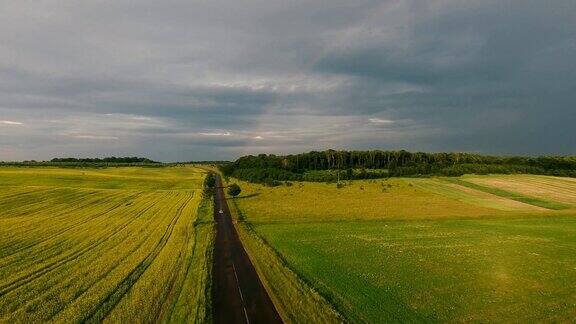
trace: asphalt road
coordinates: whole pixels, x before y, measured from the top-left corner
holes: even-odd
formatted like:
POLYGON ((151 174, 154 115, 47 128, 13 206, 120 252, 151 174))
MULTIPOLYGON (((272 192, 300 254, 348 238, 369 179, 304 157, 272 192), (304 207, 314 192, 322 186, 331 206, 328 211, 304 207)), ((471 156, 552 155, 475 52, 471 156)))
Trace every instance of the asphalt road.
POLYGON ((261 281, 243 246, 233 223, 222 187, 221 179, 217 176, 216 184, 214 216, 216 221, 216 237, 214 254, 213 281, 212 293, 213 301, 213 313, 215 323, 283 323, 261 281))

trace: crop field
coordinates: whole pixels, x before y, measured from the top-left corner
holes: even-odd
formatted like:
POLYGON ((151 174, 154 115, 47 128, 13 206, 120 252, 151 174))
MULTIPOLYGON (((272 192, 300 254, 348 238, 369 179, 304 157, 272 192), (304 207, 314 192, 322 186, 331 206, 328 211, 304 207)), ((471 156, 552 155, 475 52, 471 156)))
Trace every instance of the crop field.
POLYGON ((496 187, 521 194, 548 199, 560 203, 576 205, 576 179, 572 178, 559 178, 528 175, 519 175, 515 176, 501 176, 465 177, 465 179, 469 178, 470 182, 491 187, 496 187))
POLYGON ((399 179, 388 179, 390 180, 355 181, 341 189, 336 188, 336 184, 316 183, 296 183, 292 186, 281 186, 271 188, 244 182, 239 183, 245 192, 237 201, 241 206, 243 213, 250 216, 251 223, 288 222, 347 221, 352 220, 399 219, 419 219, 440 218, 461 216, 466 217, 477 217, 491 213, 493 209, 481 206, 469 204, 426 190, 410 182, 399 179))
POLYGON ((333 184, 311 183, 295 183, 291 186, 271 187, 242 183, 243 193, 235 201, 246 224, 278 253, 282 261, 311 287, 334 305, 344 317, 354 322, 417 321, 531 322, 536 321, 568 322, 576 317, 576 291, 572 288, 576 278, 576 182, 572 179, 537 176, 505 176, 466 176, 458 178, 433 178, 354 181, 339 189, 333 184))
POLYGON ((210 203, 201 199, 201 186, 204 174, 200 169, 180 168, 38 169, 0 168, 0 322, 76 322, 81 321, 130 322, 160 321, 202 320, 206 318, 209 260, 213 236, 212 211, 210 203))

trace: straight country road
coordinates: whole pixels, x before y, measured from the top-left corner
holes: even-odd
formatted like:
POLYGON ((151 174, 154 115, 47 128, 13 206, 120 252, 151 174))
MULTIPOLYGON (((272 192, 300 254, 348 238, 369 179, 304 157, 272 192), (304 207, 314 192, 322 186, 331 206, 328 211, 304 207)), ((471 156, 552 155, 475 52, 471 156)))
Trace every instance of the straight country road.
POLYGON ((216 183, 214 216, 216 221, 216 238, 214 254, 213 280, 214 280, 212 289, 214 322, 218 323, 283 323, 247 254, 237 233, 232 220, 224 193, 220 176, 216 176, 216 183))

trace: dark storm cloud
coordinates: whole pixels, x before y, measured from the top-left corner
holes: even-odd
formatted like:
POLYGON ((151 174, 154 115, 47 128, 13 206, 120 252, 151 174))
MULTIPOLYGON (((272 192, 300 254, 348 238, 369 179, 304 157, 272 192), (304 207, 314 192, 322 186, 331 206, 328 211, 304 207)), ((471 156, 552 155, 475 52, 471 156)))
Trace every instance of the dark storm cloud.
POLYGON ((55 0, 49 1, 0 1, 0 159, 39 159, 62 155, 143 155, 162 160, 219 159, 260 152, 288 152, 330 148, 440 150, 461 150, 494 153, 527 154, 576 153, 576 60, 576 3, 572 1, 448 1, 184 1, 88 1, 55 0))

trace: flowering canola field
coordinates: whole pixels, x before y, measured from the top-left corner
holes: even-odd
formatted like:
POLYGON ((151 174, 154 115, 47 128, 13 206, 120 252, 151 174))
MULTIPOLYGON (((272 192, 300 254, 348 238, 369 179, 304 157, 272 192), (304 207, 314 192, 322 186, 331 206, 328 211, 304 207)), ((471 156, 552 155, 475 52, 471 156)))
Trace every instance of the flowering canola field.
POLYGON ((179 321, 185 318, 203 320, 207 317, 206 311, 209 295, 208 269, 213 232, 210 202, 202 201, 201 186, 204 175, 202 170, 186 167, 175 168, 39 169, 0 168, 0 322, 70 322, 93 321, 115 322, 124 321, 179 321))

